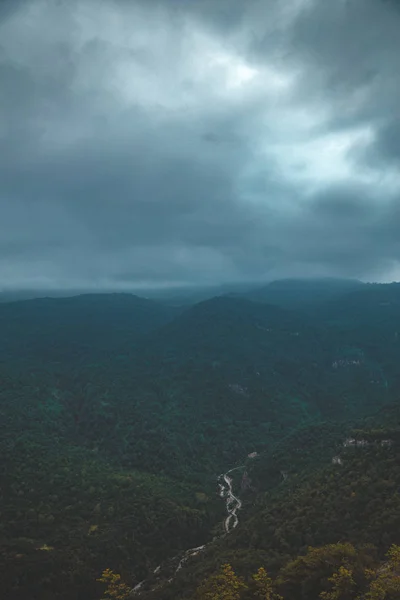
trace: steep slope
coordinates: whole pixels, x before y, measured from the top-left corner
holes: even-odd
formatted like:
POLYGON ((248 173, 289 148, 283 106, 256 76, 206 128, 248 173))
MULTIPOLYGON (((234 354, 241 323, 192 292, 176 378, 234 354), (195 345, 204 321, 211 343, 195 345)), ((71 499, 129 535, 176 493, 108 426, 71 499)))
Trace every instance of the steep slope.
POLYGON ((121 469, 82 447, 70 445, 50 434, 45 440, 37 433, 23 436, 13 445, 0 434, 0 447, 2 459, 0 469, 1 490, 0 494, 2 523, 0 531, 0 563, 2 596, 15 600, 46 600, 51 598, 84 600, 101 597, 96 580, 106 565, 112 568, 118 567, 124 574, 140 578, 172 555, 208 539, 210 529, 217 516, 210 514, 210 503, 196 501, 196 493, 203 491, 185 482, 134 470, 121 469))
MULTIPOLYGON (((155 469, 150 474, 145 450, 151 454, 153 448, 147 447, 145 437, 139 445, 140 456, 136 462, 136 468, 124 468, 112 453, 106 455, 96 443, 89 446, 80 421, 90 428, 90 421, 84 421, 91 408, 96 406, 96 418, 91 423, 104 422, 105 436, 112 425, 107 414, 118 414, 118 397, 105 398, 105 390, 90 382, 90 371, 85 371, 80 382, 75 377, 75 371, 64 370, 63 377, 48 366, 28 372, 0 365, 0 457, 0 546, 1 596, 16 600, 84 600, 100 598, 100 590, 96 580, 105 566, 118 567, 125 574, 141 578, 170 556, 209 539, 211 526, 222 517, 223 507, 213 496, 214 484, 212 478, 202 486, 184 479, 167 477, 155 469)), ((125 440, 115 431, 115 437, 123 449, 125 440)), ((138 432, 127 429, 128 439, 138 432)))
MULTIPOLYGON (((376 415, 354 431, 344 428, 341 439, 337 431, 326 426, 321 428, 319 435, 317 429, 303 432, 301 446, 310 454, 307 464, 300 465, 294 453, 293 440, 289 439, 259 458, 248 462, 247 472, 254 485, 260 461, 278 467, 284 454, 293 467, 292 473, 273 482, 267 473, 268 487, 266 492, 253 488, 240 491, 240 477, 235 485, 243 501, 239 527, 228 535, 208 545, 200 557, 193 558, 171 583, 164 581, 159 588, 142 596, 154 600, 184 599, 195 598, 195 590, 204 579, 217 571, 224 564, 229 563, 239 575, 247 577, 262 565, 273 576, 289 561, 298 555, 305 555, 308 547, 349 542, 358 546, 370 544, 369 552, 381 560, 391 544, 399 544, 400 512, 400 413, 398 403, 385 414, 376 415), (328 436, 328 447, 325 451, 324 464, 320 461, 320 450, 328 436), (384 425, 388 419, 392 426, 384 425)), ((302 595, 301 578, 299 578, 297 592, 289 598, 308 598, 307 594, 302 595)))

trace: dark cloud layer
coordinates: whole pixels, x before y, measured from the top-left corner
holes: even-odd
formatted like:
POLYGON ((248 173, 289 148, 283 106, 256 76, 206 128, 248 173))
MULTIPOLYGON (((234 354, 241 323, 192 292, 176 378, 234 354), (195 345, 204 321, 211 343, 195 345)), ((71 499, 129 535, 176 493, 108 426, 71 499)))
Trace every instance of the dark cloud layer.
POLYGON ((220 0, 131 0, 11 1, 0 4, 0 287, 126 287, 257 280, 296 275, 339 275, 382 280, 400 279, 400 79, 398 72, 400 10, 396 3, 383 0, 339 0, 330 3, 313 0, 220 0))

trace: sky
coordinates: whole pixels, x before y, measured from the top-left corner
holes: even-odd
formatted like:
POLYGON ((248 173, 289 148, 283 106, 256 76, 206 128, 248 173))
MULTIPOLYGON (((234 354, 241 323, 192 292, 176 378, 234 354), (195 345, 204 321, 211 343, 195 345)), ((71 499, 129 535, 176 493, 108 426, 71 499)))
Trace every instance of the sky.
POLYGON ((368 281, 400 280, 400 2, 387 0, 1 0, 0 11, 0 289, 55 288, 132 289, 269 280, 285 277, 353 277, 368 281))

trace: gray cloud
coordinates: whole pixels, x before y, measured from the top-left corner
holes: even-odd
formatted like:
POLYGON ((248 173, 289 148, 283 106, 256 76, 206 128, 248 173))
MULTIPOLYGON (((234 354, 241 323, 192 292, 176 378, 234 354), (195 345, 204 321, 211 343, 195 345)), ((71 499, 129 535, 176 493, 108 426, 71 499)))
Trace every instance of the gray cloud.
POLYGON ((400 250, 395 229, 399 223, 400 81, 397 76, 400 12, 394 3, 377 0, 320 2, 310 0, 232 1, 157 0, 144 2, 75 0, 68 3, 45 0, 2 3, 0 15, 0 212, 0 285, 5 287, 48 286, 120 286, 210 283, 299 275, 342 275, 385 280, 400 277, 400 250))

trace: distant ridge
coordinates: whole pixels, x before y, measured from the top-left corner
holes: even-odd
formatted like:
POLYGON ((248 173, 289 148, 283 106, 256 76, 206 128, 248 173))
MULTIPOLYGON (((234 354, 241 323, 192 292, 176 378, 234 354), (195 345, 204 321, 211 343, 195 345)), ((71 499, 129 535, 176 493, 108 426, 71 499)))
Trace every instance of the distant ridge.
POLYGON ((40 298, 10 302, 0 304, 0 329, 2 333, 2 343, 0 353, 0 360, 19 361, 26 358, 56 361, 80 361, 85 355, 95 359, 118 353, 125 347, 130 347, 142 336, 169 322, 178 312, 172 307, 127 293, 97 294, 93 293, 70 297, 58 298, 40 298))
POLYGON ((286 308, 305 308, 343 295, 356 290, 361 290, 367 285, 355 279, 318 278, 314 279, 289 279, 277 280, 250 292, 244 295, 249 299, 258 302, 265 302, 279 305, 286 308))

